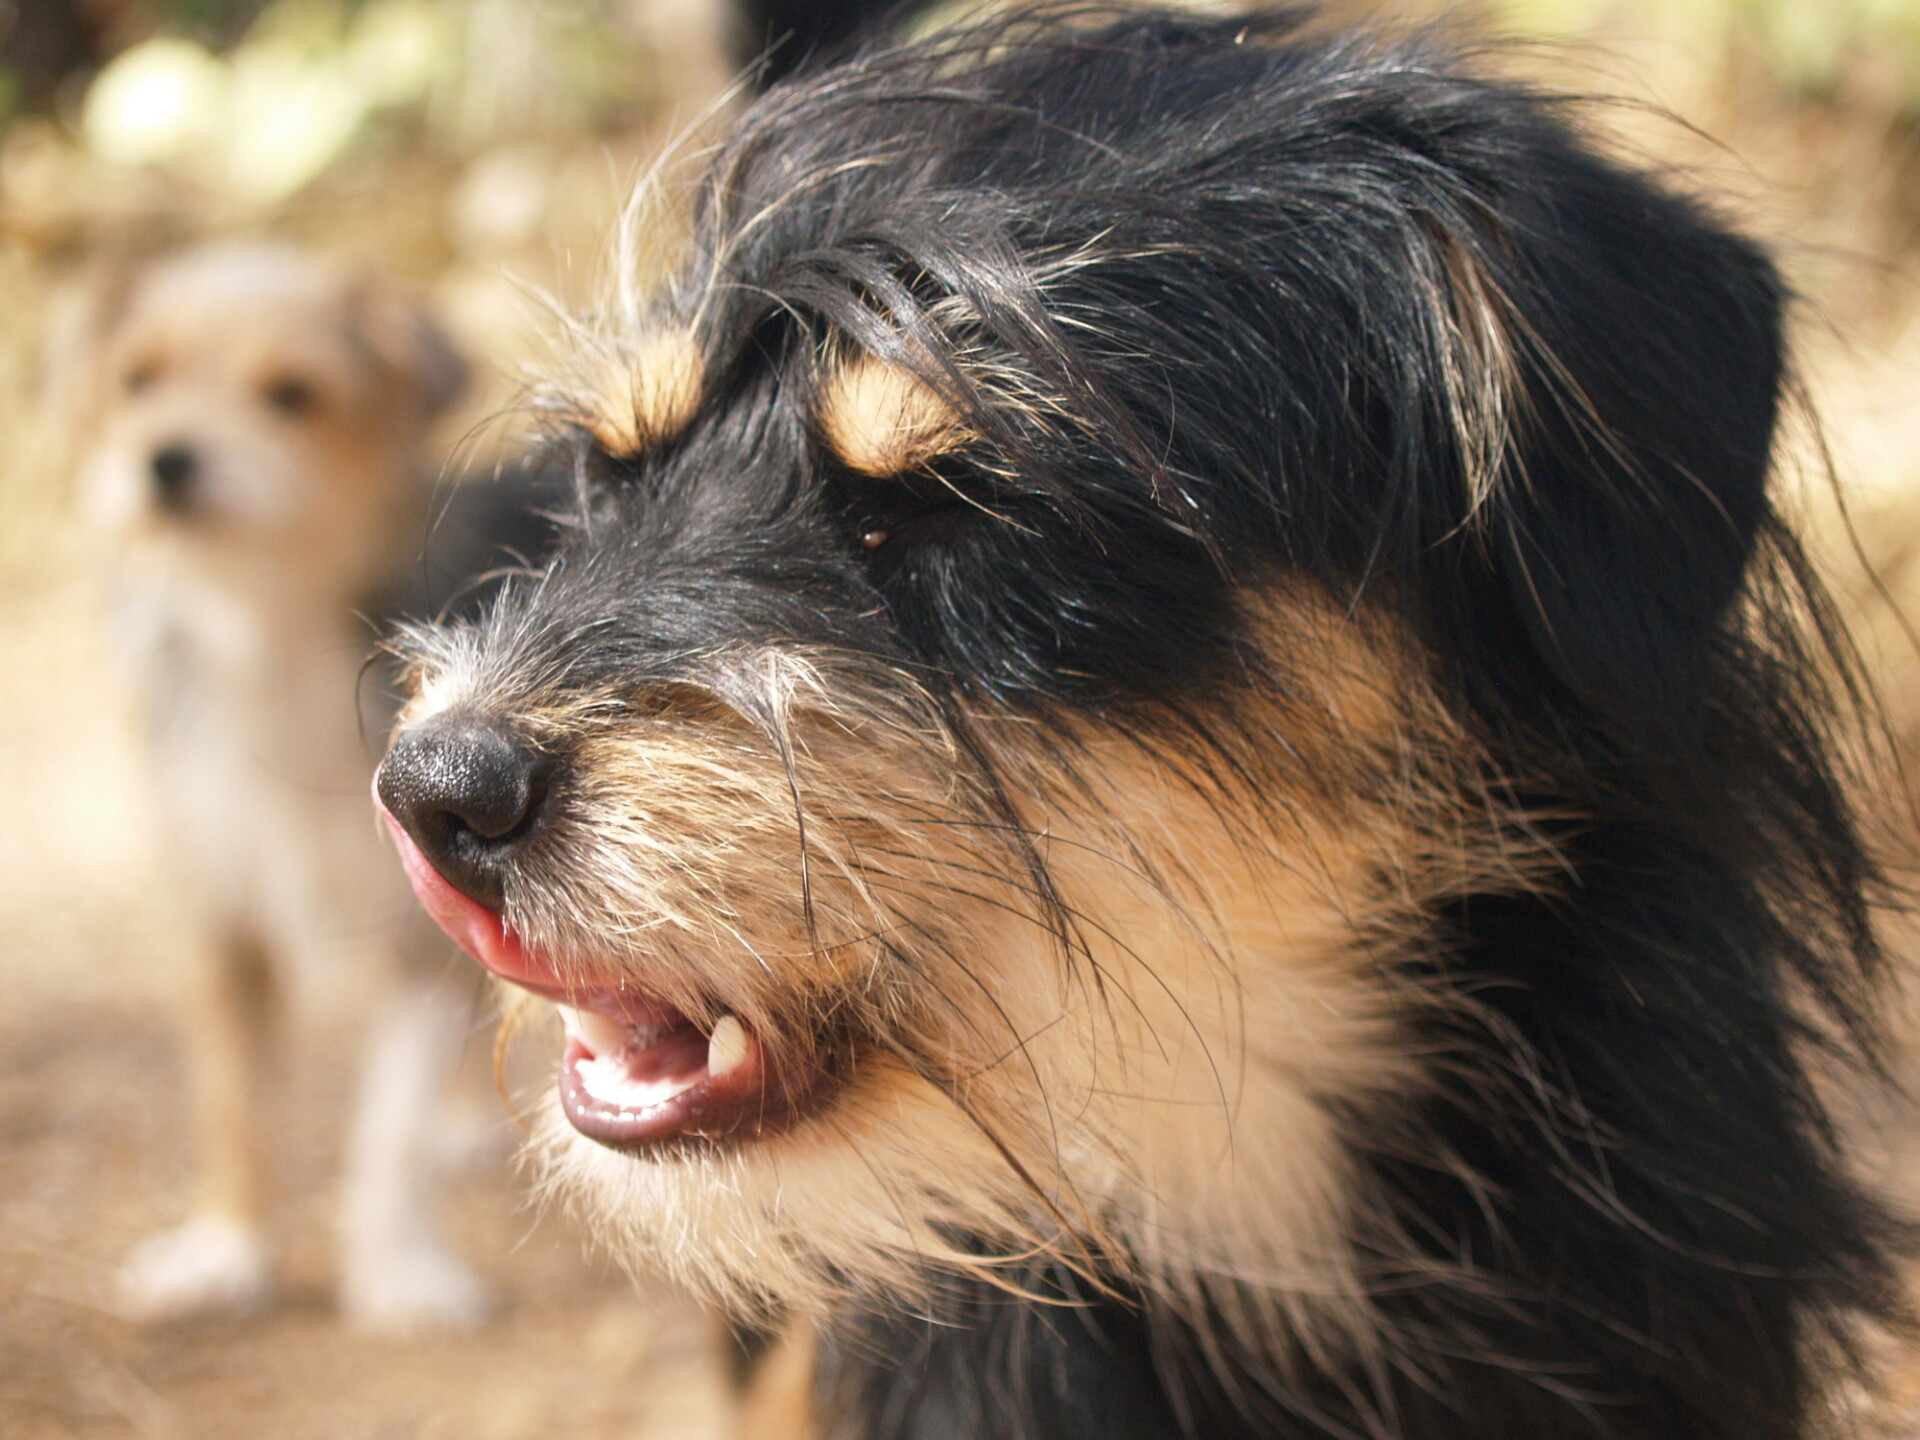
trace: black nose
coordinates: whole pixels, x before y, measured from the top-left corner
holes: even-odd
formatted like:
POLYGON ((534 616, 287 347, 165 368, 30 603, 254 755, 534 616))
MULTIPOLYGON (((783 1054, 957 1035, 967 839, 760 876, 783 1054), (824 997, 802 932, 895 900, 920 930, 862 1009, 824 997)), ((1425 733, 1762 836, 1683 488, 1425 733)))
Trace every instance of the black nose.
POLYGON ((170 510, 179 511, 187 508, 190 490, 199 470, 198 456, 190 446, 175 443, 167 445, 155 451, 151 458, 150 467, 156 494, 161 505, 170 510))
POLYGON ((549 761, 499 727, 469 718, 432 720, 399 736, 380 767, 376 784, 381 801, 450 885, 490 908, 500 909, 504 877, 521 843, 535 827, 551 769, 549 761))

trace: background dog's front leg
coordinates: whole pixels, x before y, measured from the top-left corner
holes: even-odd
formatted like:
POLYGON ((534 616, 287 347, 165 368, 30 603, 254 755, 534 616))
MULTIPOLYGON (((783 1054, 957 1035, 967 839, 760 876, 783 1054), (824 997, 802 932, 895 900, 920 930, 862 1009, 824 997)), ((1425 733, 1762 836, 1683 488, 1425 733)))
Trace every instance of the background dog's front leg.
POLYGON ((446 1248, 440 1236, 436 1207, 444 1078, 452 1069, 468 1025, 468 991, 443 979, 407 979, 373 1026, 348 1143, 340 1222, 340 1295, 346 1318, 361 1328, 398 1332, 437 1328, 469 1328, 483 1321, 492 1307, 484 1285, 446 1248))
POLYGON ((258 1306, 273 1289, 272 1258, 265 1234, 268 1185, 257 1114, 276 1017, 276 991, 267 955, 255 935, 236 927, 226 933, 205 970, 195 998, 198 1013, 189 1061, 200 1194, 193 1217, 181 1227, 150 1237, 131 1254, 119 1276, 123 1307, 138 1318, 157 1321, 199 1314, 244 1312, 258 1306))
POLYGON ((754 1360, 742 1394, 740 1440, 813 1440, 816 1435, 814 1392, 817 1337, 810 1323, 791 1320, 754 1360))

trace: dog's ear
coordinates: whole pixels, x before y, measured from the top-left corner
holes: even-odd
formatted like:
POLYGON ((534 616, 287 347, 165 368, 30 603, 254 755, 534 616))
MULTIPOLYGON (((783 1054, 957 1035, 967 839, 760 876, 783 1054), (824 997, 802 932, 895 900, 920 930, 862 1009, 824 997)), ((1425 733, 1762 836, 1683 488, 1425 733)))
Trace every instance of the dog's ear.
POLYGON ((1491 234, 1486 221, 1440 227, 1438 272, 1448 293, 1453 354, 1443 361, 1450 405, 1465 482, 1468 523, 1450 522, 1490 560, 1502 608, 1515 615, 1552 672, 1584 705, 1633 731, 1685 710, 1720 623, 1739 593, 1768 506, 1766 490, 1782 381, 1782 286, 1768 258, 1682 200, 1577 152, 1562 151, 1554 174, 1491 234))
POLYGON ((38 385, 43 411, 67 438, 82 435, 106 402, 102 352, 126 313, 143 268, 129 261, 119 260, 100 264, 83 277, 56 290, 49 305, 39 356, 38 385))
POLYGON ((404 290, 383 277, 362 274, 351 282, 346 309, 353 338, 411 387, 425 416, 438 415, 462 394, 470 377, 467 363, 449 335, 421 298, 404 290))

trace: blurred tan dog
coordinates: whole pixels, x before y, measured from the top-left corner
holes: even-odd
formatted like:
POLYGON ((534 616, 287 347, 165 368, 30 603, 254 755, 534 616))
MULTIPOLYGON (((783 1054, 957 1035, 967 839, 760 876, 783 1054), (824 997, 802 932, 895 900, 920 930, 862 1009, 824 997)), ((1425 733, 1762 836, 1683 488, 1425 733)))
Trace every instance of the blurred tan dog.
POLYGON ((209 961, 189 1040, 202 1194, 193 1219, 140 1245, 120 1275, 126 1308, 146 1319, 249 1308, 273 1290, 274 1262, 258 1101, 270 1083, 276 993, 286 989, 332 1000, 380 992, 345 1161, 339 1236, 340 1305, 355 1324, 389 1330, 476 1323, 487 1309, 483 1288, 441 1245, 431 1214, 440 1090, 465 1034, 472 992, 421 928, 366 813, 371 743, 355 700, 371 638, 363 615, 410 539, 416 552, 428 490, 422 458, 431 423, 463 385, 463 363, 423 310, 392 288, 287 247, 233 244, 193 248, 132 271, 90 297, 54 356, 82 436, 81 492, 87 513, 115 549, 108 573, 113 639, 142 711, 173 870, 205 924, 209 961))

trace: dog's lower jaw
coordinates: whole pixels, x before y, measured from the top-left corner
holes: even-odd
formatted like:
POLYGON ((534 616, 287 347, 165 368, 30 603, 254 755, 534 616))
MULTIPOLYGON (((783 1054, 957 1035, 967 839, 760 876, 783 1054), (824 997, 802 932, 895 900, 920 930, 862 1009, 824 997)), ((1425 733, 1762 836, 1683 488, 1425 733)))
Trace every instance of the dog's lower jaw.
MULTIPOLYGON (((617 1250, 743 1314, 843 1315, 849 1291, 856 1305, 934 1304, 957 1274, 984 1291, 1025 1290, 1037 1257, 1053 1257, 1065 1271, 1133 1276, 1175 1309, 1203 1313, 1250 1274, 1269 1283, 1256 1302, 1263 1328, 1355 1337, 1362 1326, 1358 1284, 1342 1234, 1346 1169, 1327 1111, 1267 1057, 1237 1060, 1198 1038, 1170 1039, 1165 1056, 1145 1032, 1166 1016, 1143 1020, 1102 1070, 1065 1081, 1111 1016, 1082 1009, 1056 1021, 1052 1044, 1036 1043, 1006 1064, 1029 1081, 1005 1095, 984 1084, 947 1093, 880 1048, 863 1049, 828 1103, 772 1135, 623 1154, 591 1141, 556 1096, 535 1131, 544 1184, 583 1211, 617 1250)), ((1339 995, 1330 986, 1318 1004, 1295 995, 1303 1009, 1334 1027, 1339 995)), ((1285 1020, 1263 1012, 1254 1019, 1276 1043, 1285 1020)))

